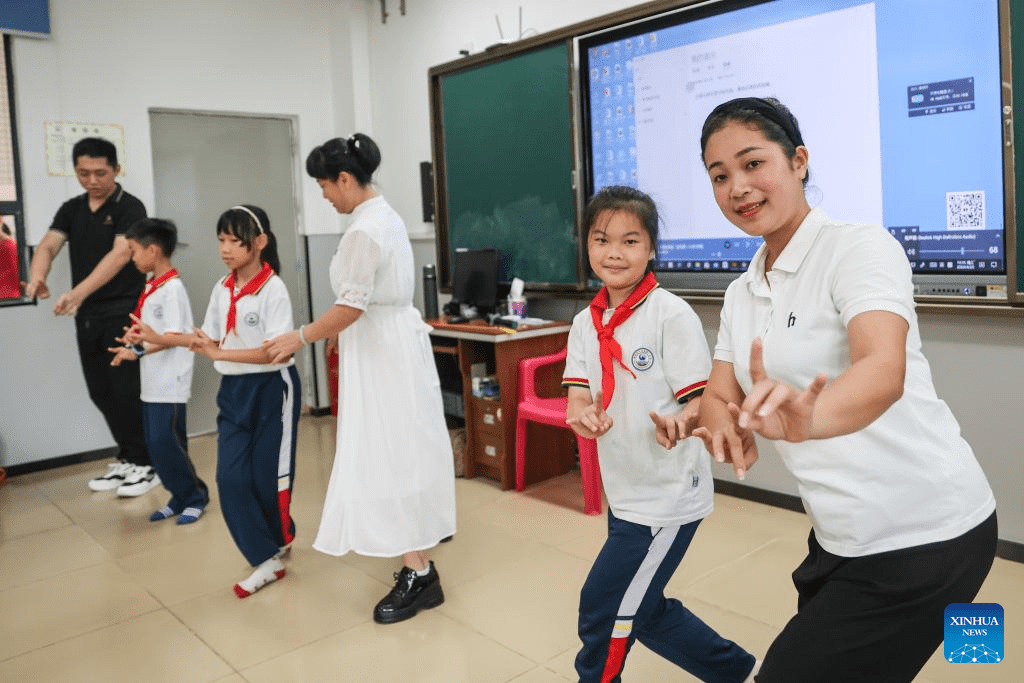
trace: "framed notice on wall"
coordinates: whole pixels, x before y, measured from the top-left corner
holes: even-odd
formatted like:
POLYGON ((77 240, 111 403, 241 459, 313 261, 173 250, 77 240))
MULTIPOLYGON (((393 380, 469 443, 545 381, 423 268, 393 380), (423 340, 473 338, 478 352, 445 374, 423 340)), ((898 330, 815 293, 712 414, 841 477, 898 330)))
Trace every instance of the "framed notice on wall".
POLYGON ((116 146, 122 176, 126 176, 124 145, 124 129, 122 125, 58 121, 45 121, 45 136, 48 174, 52 176, 75 176, 72 154, 73 145, 79 140, 88 137, 100 137, 110 141, 116 146))

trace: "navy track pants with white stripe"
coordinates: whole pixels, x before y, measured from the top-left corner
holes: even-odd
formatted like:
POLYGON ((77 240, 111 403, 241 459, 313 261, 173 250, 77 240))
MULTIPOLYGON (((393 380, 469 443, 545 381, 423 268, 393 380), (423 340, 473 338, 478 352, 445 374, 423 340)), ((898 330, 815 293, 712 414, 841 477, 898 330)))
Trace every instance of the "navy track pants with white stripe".
POLYGON ((271 372, 223 376, 218 394, 218 442, 217 483, 223 517, 236 544, 251 566, 256 566, 270 558, 294 538, 295 526, 290 514, 290 499, 294 476, 297 426, 301 407, 299 378, 294 365, 271 372))
POLYGON ((701 520, 674 527, 650 527, 618 519, 609 511, 608 539, 599 554, 581 591, 579 614, 579 634, 583 645, 575 660, 580 683, 619 683, 627 653, 635 640, 703 681, 727 683, 741 683, 753 668, 756 659, 739 646, 723 638, 678 601, 664 597, 664 588, 681 561, 701 520))

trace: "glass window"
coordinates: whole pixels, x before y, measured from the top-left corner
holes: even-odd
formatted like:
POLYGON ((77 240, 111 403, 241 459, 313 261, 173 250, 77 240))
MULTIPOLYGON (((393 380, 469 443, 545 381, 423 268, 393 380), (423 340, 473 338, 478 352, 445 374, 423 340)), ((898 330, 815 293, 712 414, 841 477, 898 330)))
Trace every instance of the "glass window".
POLYGON ((13 71, 11 64, 11 37, 4 35, 3 39, 2 60, 0 64, 0 306, 27 303, 31 303, 23 294, 21 282, 26 279, 29 259, 29 252, 25 237, 23 217, 15 119, 13 71))

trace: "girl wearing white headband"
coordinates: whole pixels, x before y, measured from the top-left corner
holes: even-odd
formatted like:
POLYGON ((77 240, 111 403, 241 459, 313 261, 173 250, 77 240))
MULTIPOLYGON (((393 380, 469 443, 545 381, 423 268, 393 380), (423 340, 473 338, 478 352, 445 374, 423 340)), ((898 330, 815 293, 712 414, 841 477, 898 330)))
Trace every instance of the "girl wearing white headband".
POLYGON ((224 212, 216 224, 220 255, 230 272, 215 284, 202 329, 197 331, 192 349, 213 359, 215 368, 223 375, 219 392, 217 483, 223 516, 238 547, 255 571, 233 588, 240 599, 285 576, 284 557, 295 535, 295 525, 289 513, 296 449, 295 439, 301 406, 299 378, 291 356, 276 360, 262 347, 266 340, 293 330, 292 307, 286 287, 278 274, 280 267, 275 241, 266 212, 254 205, 239 205, 224 212))

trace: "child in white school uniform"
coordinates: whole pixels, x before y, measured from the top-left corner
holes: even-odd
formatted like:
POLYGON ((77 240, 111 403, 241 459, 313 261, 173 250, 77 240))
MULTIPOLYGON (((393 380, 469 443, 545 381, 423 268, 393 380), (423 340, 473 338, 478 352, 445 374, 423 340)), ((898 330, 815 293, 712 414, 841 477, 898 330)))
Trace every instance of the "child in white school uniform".
POLYGON ((194 355, 186 348, 193 326, 192 312, 184 285, 171 261, 177 242, 177 228, 171 221, 153 218, 136 221, 125 233, 132 261, 140 272, 150 275, 131 316, 135 324, 145 324, 150 331, 148 342, 144 342, 139 333, 129 330, 121 340, 126 345, 108 349, 115 354, 111 364, 116 366, 125 361, 140 361, 144 435, 149 453, 160 480, 172 496, 167 504, 152 513, 150 522, 177 516, 177 524, 189 524, 199 520, 209 500, 208 488, 198 475, 189 455, 186 427, 186 405, 190 394, 194 355))
POLYGON ((580 683, 619 682, 627 653, 635 640, 704 681, 739 683, 753 678, 756 659, 735 643, 723 638, 677 600, 665 598, 664 588, 680 562, 701 520, 713 510, 713 487, 709 461, 699 439, 685 439, 668 450, 656 441, 655 415, 678 410, 678 403, 685 404, 679 427, 696 422, 699 402, 711 366, 707 343, 700 320, 683 300, 659 288, 652 269, 659 230, 656 204, 646 194, 629 187, 607 187, 590 199, 583 217, 591 269, 604 285, 588 308, 575 317, 570 333, 563 385, 568 387, 567 423, 581 436, 597 439, 602 478, 609 505, 608 537, 581 590, 578 627, 583 645, 575 660, 580 683))
POLYGON ((250 576, 232 587, 241 599, 286 575, 283 559, 294 537, 295 527, 290 510, 300 403, 300 384, 293 357, 275 364, 263 348, 263 342, 293 329, 292 307, 286 286, 277 274, 280 268, 275 239, 266 213, 256 206, 234 206, 219 217, 217 227, 220 256, 230 272, 214 285, 202 328, 195 330, 190 349, 213 359, 215 369, 223 375, 218 395, 218 444, 217 485, 223 517, 238 548, 254 569, 250 576))
POLYGON ((274 364, 262 347, 263 342, 293 329, 292 305, 284 283, 277 274, 280 270, 275 239, 266 213, 258 207, 247 205, 233 207, 219 217, 217 228, 221 257, 231 272, 215 285, 202 327, 193 348, 214 360, 214 366, 223 376, 218 396, 218 455, 217 482, 223 516, 238 547, 254 569, 253 574, 233 587, 237 597, 244 598, 286 574, 281 557, 294 539, 295 526, 289 512, 300 410, 300 384, 293 358, 274 364))

